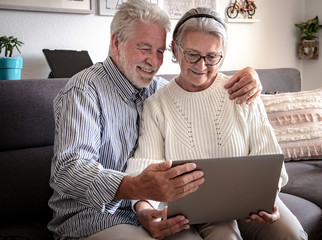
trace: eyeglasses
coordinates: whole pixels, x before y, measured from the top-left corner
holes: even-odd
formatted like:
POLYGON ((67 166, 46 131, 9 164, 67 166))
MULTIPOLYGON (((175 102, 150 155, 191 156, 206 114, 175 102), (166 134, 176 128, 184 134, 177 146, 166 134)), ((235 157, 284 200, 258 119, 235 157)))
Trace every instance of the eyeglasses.
POLYGON ((212 66, 216 65, 220 62, 223 57, 222 52, 218 53, 211 53, 204 56, 200 55, 200 53, 196 51, 192 50, 185 50, 177 41, 177 44, 183 53, 186 61, 192 64, 194 64, 198 62, 203 58, 207 66, 212 66))

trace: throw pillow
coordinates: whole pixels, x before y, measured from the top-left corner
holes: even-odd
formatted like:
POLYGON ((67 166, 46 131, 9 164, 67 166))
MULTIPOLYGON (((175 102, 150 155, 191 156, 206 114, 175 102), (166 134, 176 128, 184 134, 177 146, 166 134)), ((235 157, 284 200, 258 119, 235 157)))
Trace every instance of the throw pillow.
POLYGON ((289 93, 281 93, 270 95, 261 95, 264 104, 267 112, 268 118, 275 132, 276 136, 284 155, 285 160, 314 159, 322 159, 322 88, 313 90, 289 93))

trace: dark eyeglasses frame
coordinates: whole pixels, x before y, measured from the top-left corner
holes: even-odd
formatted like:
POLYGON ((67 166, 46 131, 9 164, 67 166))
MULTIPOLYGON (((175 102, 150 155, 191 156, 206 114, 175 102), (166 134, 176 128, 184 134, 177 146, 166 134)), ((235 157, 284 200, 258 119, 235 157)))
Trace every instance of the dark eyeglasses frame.
POLYGON ((217 53, 216 55, 220 57, 217 63, 213 64, 206 63, 208 62, 208 61, 206 57, 207 57, 207 55, 203 56, 198 53, 199 55, 199 59, 193 62, 188 61, 186 55, 187 54, 188 54, 186 50, 181 46, 179 42, 176 42, 176 43, 179 47, 183 53, 184 55, 185 60, 190 63, 192 64, 196 64, 197 63, 202 59, 204 59, 206 65, 209 66, 213 66, 218 65, 221 60, 223 57, 223 55, 221 51, 219 55, 217 53))

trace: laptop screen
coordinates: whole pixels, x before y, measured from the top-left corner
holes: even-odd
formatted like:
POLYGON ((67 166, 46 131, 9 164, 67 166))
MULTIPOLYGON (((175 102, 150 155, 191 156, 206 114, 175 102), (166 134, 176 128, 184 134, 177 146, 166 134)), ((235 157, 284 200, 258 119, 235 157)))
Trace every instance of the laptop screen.
POLYGON ((49 78, 69 78, 76 74, 84 69, 93 65, 93 63, 87 51, 64 50, 55 50, 43 49, 44 54, 51 71, 49 78))

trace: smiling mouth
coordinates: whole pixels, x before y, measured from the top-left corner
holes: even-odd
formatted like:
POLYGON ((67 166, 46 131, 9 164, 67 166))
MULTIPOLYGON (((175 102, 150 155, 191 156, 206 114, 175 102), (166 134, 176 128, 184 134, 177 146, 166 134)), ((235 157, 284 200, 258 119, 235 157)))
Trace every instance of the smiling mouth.
POLYGON ((204 75, 206 73, 202 73, 196 72, 192 70, 189 70, 194 74, 200 76, 204 75))
POLYGON ((154 70, 150 68, 146 68, 139 66, 138 67, 139 69, 144 72, 148 74, 150 74, 154 73, 154 70))

